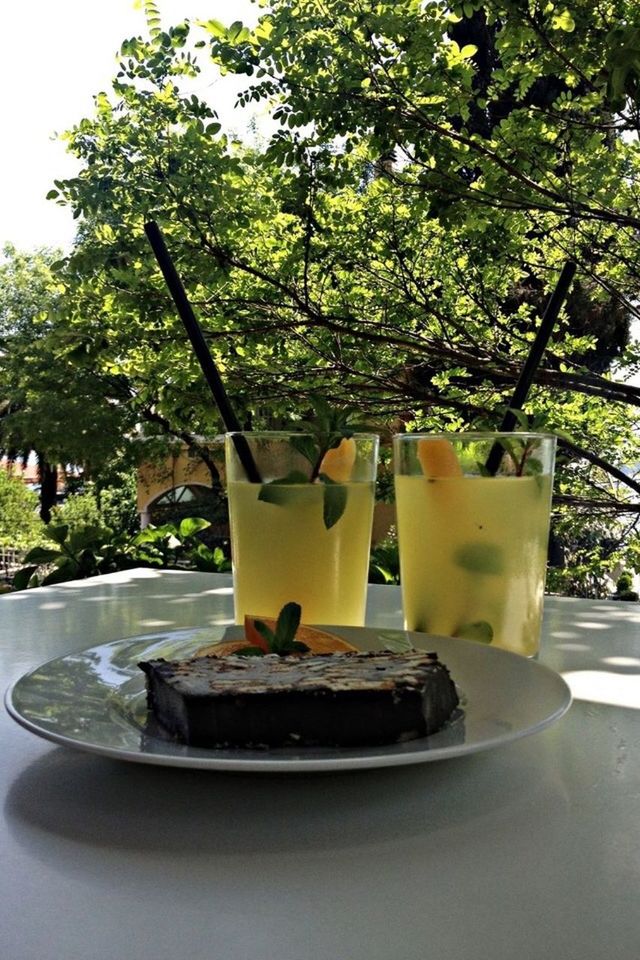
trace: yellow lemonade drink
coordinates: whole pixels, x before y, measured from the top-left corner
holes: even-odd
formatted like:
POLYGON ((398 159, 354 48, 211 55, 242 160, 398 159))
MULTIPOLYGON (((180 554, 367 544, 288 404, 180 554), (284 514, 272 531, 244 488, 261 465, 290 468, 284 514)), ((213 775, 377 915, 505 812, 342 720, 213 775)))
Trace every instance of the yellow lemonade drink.
POLYGON ((302 623, 360 625, 364 623, 374 500, 374 487, 377 456, 377 438, 370 435, 357 435, 344 441, 324 455, 305 434, 265 433, 243 433, 263 482, 249 482, 236 456, 231 435, 227 437, 226 456, 236 623, 242 622, 245 615, 275 618, 286 603, 293 601, 302 605, 302 623))
POLYGON ((261 502, 259 485, 245 482, 232 482, 228 486, 232 543, 236 621, 241 623, 245 614, 276 618, 283 605, 292 600, 302 604, 302 623, 357 625, 364 623, 369 555, 375 485, 366 482, 341 484, 347 497, 344 512, 335 524, 327 529, 323 517, 323 484, 281 485, 284 503, 261 502))
POLYGON ((515 450, 514 457, 506 455, 495 477, 481 473, 494 439, 483 444, 475 434, 463 451, 463 440, 453 435, 444 468, 441 449, 436 457, 405 458, 406 473, 396 473, 395 481, 401 576, 405 624, 409 629, 485 642, 529 656, 538 652, 546 569, 553 458, 553 438, 534 439, 520 465, 518 449, 525 451, 525 440, 509 439, 515 450), (549 444, 549 449, 540 450, 540 444, 549 444))

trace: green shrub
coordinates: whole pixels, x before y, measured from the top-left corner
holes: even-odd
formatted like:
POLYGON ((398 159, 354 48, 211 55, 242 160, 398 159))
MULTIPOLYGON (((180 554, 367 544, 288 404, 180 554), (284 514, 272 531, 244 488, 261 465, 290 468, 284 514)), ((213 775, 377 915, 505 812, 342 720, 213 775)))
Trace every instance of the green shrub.
POLYGON ((0 468, 0 546, 14 547, 20 549, 31 547, 41 542, 43 538, 44 525, 38 515, 38 495, 27 488, 21 480, 7 474, 4 470, 0 468))
POLYGON ((134 535, 123 533, 114 534, 107 528, 87 526, 71 530, 68 525, 52 523, 46 527, 45 534, 48 545, 35 547, 24 557, 25 566, 15 574, 13 587, 18 590, 76 580, 140 566, 162 568, 189 567, 211 572, 224 572, 230 570, 230 563, 222 549, 210 550, 199 539, 199 534, 210 526, 209 521, 201 518, 183 518, 179 525, 165 524, 159 527, 149 526, 134 535))
POLYGON ((66 525, 71 533, 88 527, 111 531, 115 534, 136 534, 139 529, 139 521, 136 499, 137 492, 135 472, 118 471, 110 475, 108 484, 103 485, 91 482, 85 483, 78 492, 71 493, 63 503, 52 510, 52 523, 58 525, 66 525))
POLYGON ((637 601, 640 599, 639 595, 636 591, 630 590, 626 590, 622 591, 618 591, 613 597, 614 600, 625 601, 637 601))
POLYGON ((633 590, 633 575, 628 571, 623 571, 616 581, 616 591, 612 599, 623 601, 638 601, 639 597, 638 593, 633 590))
POLYGON ((88 527, 98 528, 106 526, 101 515, 95 494, 91 488, 83 492, 70 495, 62 504, 53 508, 51 522, 55 525, 65 525, 73 532, 88 527))
POLYGON ((135 534, 139 529, 139 517, 137 507, 137 475, 135 470, 119 470, 113 472, 109 477, 108 483, 96 483, 96 495, 103 524, 116 532, 135 534))
POLYGON ((633 577, 627 570, 621 574, 616 583, 616 592, 618 595, 632 590, 633 584, 633 577))

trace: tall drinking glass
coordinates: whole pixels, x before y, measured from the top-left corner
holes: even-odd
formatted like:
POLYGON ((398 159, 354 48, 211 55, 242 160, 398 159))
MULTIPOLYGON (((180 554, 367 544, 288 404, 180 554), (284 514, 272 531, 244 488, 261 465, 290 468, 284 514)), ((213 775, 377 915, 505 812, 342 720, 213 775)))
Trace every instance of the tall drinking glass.
POLYGON ((528 433, 481 433, 413 434, 394 437, 394 465, 402 592, 406 629, 483 641, 530 657, 538 652, 545 580, 555 448, 554 436, 528 433))
POLYGON ((293 600, 302 606, 302 623, 357 625, 364 623, 378 446, 378 437, 358 433, 323 455, 313 436, 283 432, 248 432, 243 434, 263 483, 250 483, 237 453, 232 434, 226 436, 226 468, 229 505, 236 622, 241 622, 246 614, 274 618, 285 604, 293 600))

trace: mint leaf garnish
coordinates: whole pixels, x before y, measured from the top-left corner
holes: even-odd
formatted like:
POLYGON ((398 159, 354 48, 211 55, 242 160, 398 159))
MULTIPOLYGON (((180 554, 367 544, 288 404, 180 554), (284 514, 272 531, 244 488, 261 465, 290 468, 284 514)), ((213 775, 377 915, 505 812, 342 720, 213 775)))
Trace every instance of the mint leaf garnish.
POLYGON ((491 624, 486 621, 477 621, 470 623, 464 624, 455 630, 452 636, 477 642, 487 644, 491 643, 494 636, 494 632, 491 624))
POLYGON ((269 484, 263 484, 258 497, 259 501, 280 505, 285 505, 291 501, 291 492, 286 487, 269 484))
POLYGON ((538 440, 514 438, 510 439, 501 438, 497 442, 506 452, 509 457, 516 476, 520 476, 530 474, 536 475, 542 472, 543 468, 543 463, 532 455, 539 446, 538 440))
POLYGON ((301 606, 293 601, 285 605, 281 610, 278 617, 273 642, 271 648, 273 652, 281 652, 283 647, 288 647, 293 643, 301 618, 301 606))
POLYGON ((264 651, 260 648, 256 646, 245 646, 247 647, 242 647, 235 651, 236 656, 248 657, 252 657, 265 656, 264 651))
POLYGON ((469 543, 460 547, 455 551, 453 559, 456 564, 469 572, 491 575, 497 575, 502 573, 504 568, 504 553, 501 547, 495 544, 469 543))
POLYGON ((324 485, 323 500, 323 518, 325 527, 328 531, 341 517, 345 510, 347 499, 347 489, 345 485, 337 483, 325 474, 320 474, 319 479, 324 485))
POLYGON ((537 458, 529 456, 524 463, 523 472, 526 475, 540 475, 543 470, 543 463, 537 458))
POLYGON ((294 640, 291 645, 291 652, 304 653, 309 652, 309 647, 305 643, 298 641, 294 640))
POLYGON ((259 646, 255 644, 240 648, 237 652, 239 656, 262 656, 266 654, 276 654, 282 656, 292 653, 306 653, 309 649, 307 645, 295 640, 295 635, 299 626, 301 617, 301 606, 294 602, 289 602, 280 610, 274 632, 263 620, 256 619, 252 621, 252 626, 264 641, 265 646, 259 646))
POLYGON ((253 624, 255 628, 265 641, 270 650, 272 647, 275 639, 273 631, 261 620, 254 620, 253 624))
POLYGON ((297 486, 308 483, 309 479, 305 474, 300 471, 292 471, 284 477, 275 479, 261 485, 258 500, 281 505, 285 505, 291 502, 291 496, 296 492, 286 489, 291 486, 297 486))
POLYGON ((316 463, 319 455, 319 445, 311 436, 305 435, 297 435, 293 434, 290 438, 290 443, 293 448, 312 464, 316 463))
MULTIPOLYGON (((279 478, 262 484, 258 496, 259 501, 285 506, 293 502, 298 493, 297 489, 292 490, 291 487, 301 487, 309 483, 309 478, 299 471, 293 471, 285 477, 279 478)), ((326 529, 330 529, 341 517, 345 509, 347 498, 347 488, 342 484, 337 483, 325 474, 320 474, 318 479, 323 485, 323 520, 326 529)))

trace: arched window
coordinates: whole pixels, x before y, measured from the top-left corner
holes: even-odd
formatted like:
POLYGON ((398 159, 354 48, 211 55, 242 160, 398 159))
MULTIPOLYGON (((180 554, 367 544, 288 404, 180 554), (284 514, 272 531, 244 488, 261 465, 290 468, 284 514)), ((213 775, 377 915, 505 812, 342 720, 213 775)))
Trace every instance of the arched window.
POLYGON ((211 501, 211 489, 203 485, 197 484, 189 484, 175 487, 167 491, 155 499, 149 506, 150 511, 157 507, 165 507, 180 503, 207 502, 211 501))

